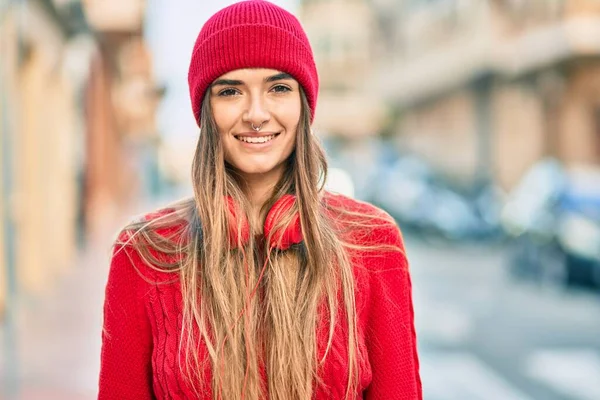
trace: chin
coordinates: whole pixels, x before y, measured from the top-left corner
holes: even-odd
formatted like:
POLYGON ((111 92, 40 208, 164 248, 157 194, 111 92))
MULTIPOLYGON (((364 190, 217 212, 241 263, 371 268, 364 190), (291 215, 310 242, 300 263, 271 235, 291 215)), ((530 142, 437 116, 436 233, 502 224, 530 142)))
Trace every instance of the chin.
POLYGON ((240 173, 250 175, 262 175, 267 174, 275 169, 275 166, 255 165, 242 165, 244 164, 236 166, 236 168, 240 173))

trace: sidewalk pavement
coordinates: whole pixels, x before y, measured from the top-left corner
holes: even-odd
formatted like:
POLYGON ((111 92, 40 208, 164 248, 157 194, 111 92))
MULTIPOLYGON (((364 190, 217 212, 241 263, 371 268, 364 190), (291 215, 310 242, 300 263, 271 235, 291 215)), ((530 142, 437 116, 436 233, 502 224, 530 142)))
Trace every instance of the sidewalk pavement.
MULTIPOLYGON (((105 286, 108 272, 110 248, 113 234, 108 232, 97 237, 76 259, 75 264, 54 283, 51 290, 33 298, 20 298, 16 308, 14 338, 15 343, 9 344, 3 339, 4 347, 0 347, 0 381, 4 389, 0 391, 0 399, 14 400, 84 400, 96 398, 101 344, 102 310, 105 286), (13 360, 7 361, 8 356, 7 346, 12 346, 13 352, 13 360), (16 378, 9 382, 10 377, 16 378), (5 365, 9 362, 13 365, 5 365)), ((8 333, 0 330, 4 336, 8 333)))
POLYGON ((108 274, 111 246, 119 228, 137 213, 148 212, 169 202, 172 197, 160 201, 144 202, 136 206, 134 212, 130 212, 110 223, 91 239, 86 248, 77 256, 73 266, 53 284, 51 289, 36 297, 18 298, 15 316, 14 343, 8 343, 6 326, 0 325, 0 400, 89 400, 97 398, 104 296, 104 291, 108 274))

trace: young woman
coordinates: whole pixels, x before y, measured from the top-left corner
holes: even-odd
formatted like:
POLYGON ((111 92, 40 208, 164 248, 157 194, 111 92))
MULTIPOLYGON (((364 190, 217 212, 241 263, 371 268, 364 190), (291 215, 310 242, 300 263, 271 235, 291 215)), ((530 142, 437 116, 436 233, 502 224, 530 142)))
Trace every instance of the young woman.
POLYGON ((203 26, 193 49, 188 78, 193 112, 201 129, 192 168, 193 196, 144 217, 124 228, 115 244, 106 291, 99 399, 268 399, 277 400, 338 399, 422 399, 409 272, 400 231, 389 215, 374 206, 323 190, 327 169, 326 157, 311 129, 318 91, 318 78, 310 44, 297 19, 286 11, 264 0, 243 1, 219 11, 203 26))

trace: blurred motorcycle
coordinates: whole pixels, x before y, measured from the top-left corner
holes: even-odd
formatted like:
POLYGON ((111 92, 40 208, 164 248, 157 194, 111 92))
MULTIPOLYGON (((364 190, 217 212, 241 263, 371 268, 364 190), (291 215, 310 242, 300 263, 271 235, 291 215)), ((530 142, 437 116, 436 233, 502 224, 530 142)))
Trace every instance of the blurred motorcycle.
POLYGON ((536 163, 525 175, 509 196, 507 203, 502 212, 502 225, 511 239, 510 270, 514 276, 529 278, 542 283, 557 284, 561 286, 575 284, 600 287, 600 168, 591 166, 566 168, 557 160, 549 158, 536 163))

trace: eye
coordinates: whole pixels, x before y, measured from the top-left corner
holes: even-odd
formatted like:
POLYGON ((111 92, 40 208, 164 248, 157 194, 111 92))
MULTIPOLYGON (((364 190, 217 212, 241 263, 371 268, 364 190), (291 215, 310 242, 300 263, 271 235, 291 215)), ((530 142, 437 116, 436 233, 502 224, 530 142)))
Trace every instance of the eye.
POLYGON ((223 90, 218 93, 218 96, 227 97, 234 96, 240 92, 235 89, 231 88, 228 88, 223 90))
POLYGON ((277 84, 279 85, 275 85, 271 90, 274 92, 279 93, 283 93, 290 92, 292 89, 282 84, 277 84))

